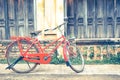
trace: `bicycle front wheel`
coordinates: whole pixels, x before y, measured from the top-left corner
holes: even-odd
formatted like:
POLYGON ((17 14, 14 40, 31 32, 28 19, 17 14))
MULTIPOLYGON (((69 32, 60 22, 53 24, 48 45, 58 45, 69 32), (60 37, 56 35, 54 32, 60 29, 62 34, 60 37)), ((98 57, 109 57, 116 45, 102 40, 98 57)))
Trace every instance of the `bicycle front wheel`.
POLYGON ((82 54, 79 49, 76 45, 77 44, 69 43, 71 44, 67 47, 67 51, 68 59, 70 60, 68 60, 70 68, 77 73, 82 72, 84 69, 84 59, 82 54))
MULTIPOLYGON (((20 51, 16 40, 15 42, 14 42, 9 46, 8 47, 6 52, 6 56, 8 64, 9 65, 13 64, 21 55, 20 56, 20 51)), ((23 60, 21 60, 16 64, 12 67, 11 68, 12 70, 18 73, 27 73, 31 71, 36 68, 37 64, 38 63, 34 63, 26 61, 22 59, 23 60)), ((31 42, 29 41, 24 40, 20 40, 20 41, 23 51, 27 51, 26 50, 31 44, 31 42)), ((37 53, 38 51, 35 45, 33 45, 28 52, 28 54, 31 53, 37 53)))

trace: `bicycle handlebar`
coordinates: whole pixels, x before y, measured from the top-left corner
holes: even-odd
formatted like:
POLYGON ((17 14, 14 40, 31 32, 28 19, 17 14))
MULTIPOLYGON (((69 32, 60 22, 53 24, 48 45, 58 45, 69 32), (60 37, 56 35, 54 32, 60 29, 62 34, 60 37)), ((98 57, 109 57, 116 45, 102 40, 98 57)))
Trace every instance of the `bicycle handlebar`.
MULTIPOLYGON (((60 27, 68 22, 68 18, 71 18, 69 17, 65 17, 64 19, 64 23, 63 23, 52 29, 46 29, 44 30, 45 32, 51 30, 56 30, 58 28, 62 34, 62 30, 61 32, 60 27)), ((29 33, 33 36, 37 36, 40 32, 41 34, 42 30, 40 30, 31 32, 29 33)))
MULTIPOLYGON (((61 27, 62 25, 67 24, 65 22, 52 29, 46 29, 44 30, 45 32, 51 30, 56 30, 56 29, 61 27)), ((42 32, 42 30, 38 30, 40 31, 34 31, 30 33, 30 34, 35 36, 42 32)))
POLYGON ((46 29, 43 31, 55 30, 58 28, 59 28, 63 25, 67 23, 63 23, 61 24, 56 27, 52 29, 46 29))

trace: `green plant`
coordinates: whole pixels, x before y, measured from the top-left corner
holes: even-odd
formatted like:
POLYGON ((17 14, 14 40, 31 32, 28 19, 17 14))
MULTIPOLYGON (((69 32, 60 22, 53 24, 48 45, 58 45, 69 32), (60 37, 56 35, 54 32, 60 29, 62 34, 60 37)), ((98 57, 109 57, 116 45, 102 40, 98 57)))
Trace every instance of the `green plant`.
POLYGON ((104 63, 111 64, 120 64, 120 56, 118 55, 110 54, 110 58, 105 58, 102 60, 104 63))
POLYGON ((54 56, 53 58, 52 56, 52 59, 50 63, 53 64, 62 64, 66 62, 64 60, 61 55, 59 58, 54 56))
POLYGON ((85 64, 103 64, 103 62, 99 60, 85 60, 85 64))
POLYGON ((94 55, 94 52, 91 52, 89 56, 91 60, 92 58, 93 60, 94 55))
POLYGON ((84 53, 83 56, 87 56, 87 53, 84 53))
POLYGON ((83 47, 84 50, 87 50, 89 48, 87 47, 83 47))
POLYGON ((7 62, 7 60, 5 59, 0 59, 0 63, 2 64, 6 64, 7 62))
POLYGON ((60 55, 59 59, 58 57, 59 55, 57 50, 56 49, 54 56, 53 54, 52 59, 50 63, 53 64, 59 64, 60 62, 60 64, 65 62, 63 58, 62 59, 62 55, 60 55))
POLYGON ((118 52, 117 55, 120 59, 120 52, 118 52))
POLYGON ((83 56, 84 59, 87 59, 87 53, 84 53, 83 56))
POLYGON ((103 59, 106 59, 107 58, 107 54, 103 54, 103 59))
POLYGON ((101 54, 97 54, 97 57, 101 57, 101 54))

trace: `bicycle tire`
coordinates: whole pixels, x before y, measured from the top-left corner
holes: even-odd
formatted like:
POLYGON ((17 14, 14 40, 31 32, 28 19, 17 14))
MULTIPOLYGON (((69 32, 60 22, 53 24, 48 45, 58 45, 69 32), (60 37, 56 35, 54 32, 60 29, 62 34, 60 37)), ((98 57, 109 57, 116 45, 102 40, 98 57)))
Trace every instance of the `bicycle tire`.
MULTIPOLYGON (((23 59, 21 60, 11 68, 14 72, 19 73, 27 73, 35 69, 37 65, 37 63, 33 63, 26 61, 24 61, 23 59)), ((18 46, 17 41, 14 42, 8 46, 6 53, 6 56, 8 65, 12 64, 14 61, 20 57, 20 52, 18 46)), ((23 50, 25 50, 32 42, 31 41, 21 40, 20 41, 22 45, 23 50)), ((38 51, 35 45, 33 45, 32 48, 33 51, 38 52, 38 51)))
POLYGON ((69 47, 68 45, 67 48, 67 52, 69 65, 70 68, 77 73, 79 73, 83 71, 84 69, 84 64, 85 66, 84 62, 84 59, 82 53, 81 54, 79 47, 78 49, 78 45, 77 47, 75 43, 70 43, 69 47))

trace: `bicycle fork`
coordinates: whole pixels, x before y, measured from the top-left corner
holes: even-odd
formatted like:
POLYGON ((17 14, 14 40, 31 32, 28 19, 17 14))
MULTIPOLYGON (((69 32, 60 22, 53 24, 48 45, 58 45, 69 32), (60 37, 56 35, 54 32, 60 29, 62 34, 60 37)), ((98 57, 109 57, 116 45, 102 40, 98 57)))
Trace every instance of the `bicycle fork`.
POLYGON ((12 63, 7 67, 6 68, 6 69, 10 69, 14 67, 19 61, 23 59, 23 57, 21 55, 19 58, 12 63))
POLYGON ((68 43, 65 43, 65 46, 63 48, 63 53, 64 59, 66 63, 67 66, 70 66, 70 64, 67 54, 68 56, 67 51, 67 47, 68 43))

